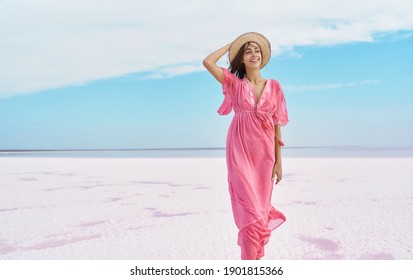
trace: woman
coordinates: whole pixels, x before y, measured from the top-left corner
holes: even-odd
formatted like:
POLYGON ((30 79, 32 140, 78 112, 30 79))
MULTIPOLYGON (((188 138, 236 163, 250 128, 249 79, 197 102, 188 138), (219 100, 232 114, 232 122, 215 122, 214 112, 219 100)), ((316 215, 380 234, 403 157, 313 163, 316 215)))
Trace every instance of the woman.
POLYGON ((280 126, 284 126, 288 121, 288 116, 284 96, 279 83, 275 80, 267 80, 260 76, 260 69, 264 67, 269 60, 271 52, 270 43, 262 34, 251 32, 242 35, 231 43, 215 51, 205 58, 203 62, 208 71, 221 83, 225 97, 224 101, 218 111, 220 115, 229 114, 233 108, 235 113, 228 131, 226 146, 226 158, 227 162, 229 190, 235 223, 239 229, 238 244, 241 248, 241 259, 259 259, 264 256, 264 245, 268 243, 271 232, 285 221, 285 216, 271 205, 271 198, 275 175, 277 185, 282 177, 281 148, 284 144, 281 140, 280 126), (219 67, 216 63, 228 50, 230 65, 229 70, 219 67))

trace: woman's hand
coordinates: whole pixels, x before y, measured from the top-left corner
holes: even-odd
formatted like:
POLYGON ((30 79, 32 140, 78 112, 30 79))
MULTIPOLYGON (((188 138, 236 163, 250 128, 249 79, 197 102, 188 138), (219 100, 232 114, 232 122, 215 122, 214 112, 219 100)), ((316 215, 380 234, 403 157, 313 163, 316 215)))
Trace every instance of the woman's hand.
POLYGON ((281 181, 282 177, 282 167, 281 163, 278 163, 278 162, 274 164, 272 175, 272 180, 273 182, 276 175, 277 179, 275 183, 277 184, 281 181))

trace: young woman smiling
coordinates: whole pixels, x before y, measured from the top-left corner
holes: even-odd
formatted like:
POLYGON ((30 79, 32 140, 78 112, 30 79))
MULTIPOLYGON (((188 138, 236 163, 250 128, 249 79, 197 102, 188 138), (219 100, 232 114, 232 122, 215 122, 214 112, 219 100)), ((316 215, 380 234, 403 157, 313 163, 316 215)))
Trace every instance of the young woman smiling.
POLYGON ((226 146, 226 157, 228 173, 228 184, 235 223, 239 230, 238 237, 238 244, 241 248, 241 259, 259 259, 264 256, 264 245, 268 243, 271 232, 286 220, 285 216, 271 205, 271 199, 274 183, 278 184, 282 178, 281 146, 283 146, 280 127, 286 125, 288 121, 288 116, 285 98, 279 82, 271 79, 264 79, 259 72, 269 61, 271 53, 271 47, 269 42, 261 33, 249 32, 240 36, 231 43, 215 51, 205 58, 203 63, 206 68, 222 86, 224 97, 224 101, 218 111, 221 115, 229 114, 233 108, 235 113, 228 131, 226 146), (230 69, 220 68, 216 63, 226 52, 229 52, 230 69))

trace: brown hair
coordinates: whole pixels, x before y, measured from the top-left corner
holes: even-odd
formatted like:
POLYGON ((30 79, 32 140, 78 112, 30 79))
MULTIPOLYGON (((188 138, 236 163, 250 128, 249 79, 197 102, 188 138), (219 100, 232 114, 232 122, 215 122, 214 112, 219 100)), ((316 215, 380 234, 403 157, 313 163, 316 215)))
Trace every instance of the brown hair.
POLYGON ((246 75, 246 70, 245 65, 242 60, 243 60, 243 56, 245 52, 245 51, 252 42, 247 42, 241 46, 238 52, 230 64, 229 71, 235 75, 240 79, 243 79, 246 75))

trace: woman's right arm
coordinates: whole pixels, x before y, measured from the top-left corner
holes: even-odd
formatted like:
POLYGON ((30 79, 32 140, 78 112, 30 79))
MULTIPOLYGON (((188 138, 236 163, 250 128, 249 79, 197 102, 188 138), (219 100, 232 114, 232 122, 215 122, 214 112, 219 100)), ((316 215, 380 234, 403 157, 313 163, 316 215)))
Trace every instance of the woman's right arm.
POLYGON ((229 50, 231 43, 230 43, 208 55, 203 61, 203 64, 206 68, 215 78, 218 82, 222 83, 222 69, 216 64, 219 59, 229 50))

